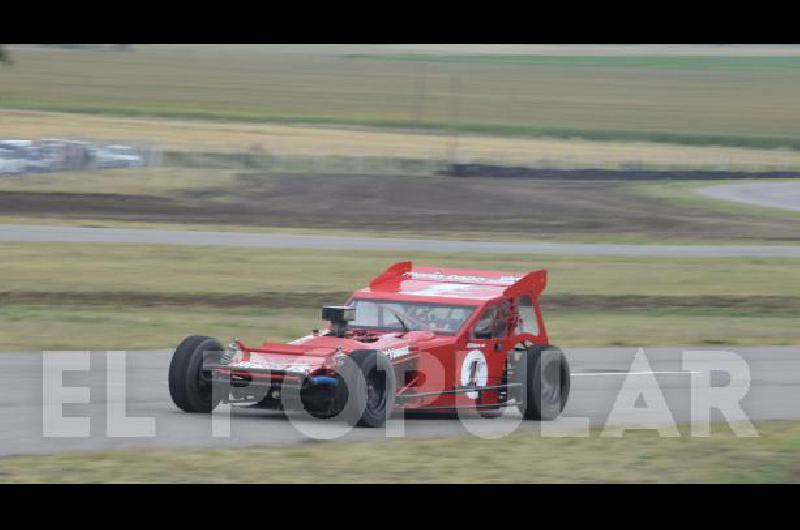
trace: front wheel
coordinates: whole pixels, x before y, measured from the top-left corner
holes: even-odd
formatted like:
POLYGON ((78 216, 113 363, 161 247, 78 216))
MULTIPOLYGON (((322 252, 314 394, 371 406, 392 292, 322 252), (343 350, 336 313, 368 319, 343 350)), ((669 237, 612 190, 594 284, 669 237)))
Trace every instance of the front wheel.
POLYGON ((521 372, 523 390, 522 394, 523 400, 519 408, 525 419, 530 420, 553 420, 558 417, 566 405, 570 390, 571 377, 569 364, 564 354, 559 348, 552 346, 534 346, 527 350, 521 372))
POLYGON ((221 344, 215 339, 205 336, 189 336, 179 344, 172 358, 169 369, 169 389, 172 400, 183 411, 193 413, 209 413, 219 404, 220 396, 214 396, 209 372, 203 370, 204 359, 207 363, 218 363, 223 351, 221 344))
POLYGON ((353 352, 348 362, 342 368, 342 378, 346 386, 346 400, 342 413, 345 420, 352 425, 364 427, 379 427, 384 425, 392 411, 395 400, 395 376, 392 364, 386 356, 374 350, 362 350, 353 352))

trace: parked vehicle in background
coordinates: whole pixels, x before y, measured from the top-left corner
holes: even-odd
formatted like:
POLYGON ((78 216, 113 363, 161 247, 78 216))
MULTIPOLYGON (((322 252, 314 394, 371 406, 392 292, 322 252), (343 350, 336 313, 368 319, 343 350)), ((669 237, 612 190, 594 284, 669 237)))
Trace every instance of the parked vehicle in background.
POLYGON ((143 157, 136 152, 132 147, 123 145, 110 145, 103 147, 95 147, 92 151, 94 167, 101 168, 141 167, 145 165, 143 157))
POLYGON ((15 154, 4 149, 0 149, 0 174, 13 174, 25 172, 27 165, 27 160, 13 157, 15 156, 15 154))
POLYGON ((47 138, 35 140, 15 139, 0 140, 0 173, 30 173, 134 167, 142 167, 148 165, 145 154, 133 146, 118 144, 105 145, 76 139, 47 138))
POLYGON ((12 174, 25 172, 27 165, 27 155, 26 150, 30 145, 31 141, 21 140, 2 140, 0 143, 0 174, 12 174))
POLYGON ((50 164, 43 158, 40 150, 35 142, 30 140, 0 140, 0 153, 0 157, 22 161, 18 164, 21 168, 16 172, 33 173, 38 173, 50 170, 50 164))
POLYGON ((0 140, 0 149, 19 150, 23 150, 28 149, 32 147, 34 142, 30 140, 18 139, 7 139, 3 140, 0 140))
POLYGON ((81 170, 94 167, 96 158, 95 154, 97 147, 92 143, 80 140, 68 139, 42 139, 36 141, 35 144, 40 152, 42 158, 48 165, 50 171, 58 171, 81 170))

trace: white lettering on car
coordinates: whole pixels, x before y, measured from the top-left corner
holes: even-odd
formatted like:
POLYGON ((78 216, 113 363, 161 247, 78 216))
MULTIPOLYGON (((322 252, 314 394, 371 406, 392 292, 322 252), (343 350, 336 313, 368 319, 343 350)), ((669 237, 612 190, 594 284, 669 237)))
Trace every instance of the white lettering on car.
POLYGON ((387 355, 390 359, 393 359, 410 354, 410 346, 404 347, 387 349, 382 352, 387 355))
POLYGON ((430 273, 411 271, 406 273, 410 278, 415 280, 438 281, 449 281, 473 283, 497 283, 505 285, 512 285, 521 279, 517 276, 502 276, 499 278, 490 278, 474 275, 443 274, 439 272, 430 273))

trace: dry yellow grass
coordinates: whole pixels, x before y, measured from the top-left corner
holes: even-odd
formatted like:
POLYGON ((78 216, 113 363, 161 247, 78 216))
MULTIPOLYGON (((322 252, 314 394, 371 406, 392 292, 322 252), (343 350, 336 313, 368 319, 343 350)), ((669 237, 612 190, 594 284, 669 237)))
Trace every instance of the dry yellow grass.
MULTIPOLYGON (((129 139, 154 141, 164 150, 190 151, 238 152, 256 149, 273 154, 285 155, 402 157, 424 159, 446 159, 448 138, 442 134, 293 125, 232 123, 190 120, 119 117, 11 110, 0 110, 0 138, 86 137, 109 140, 129 139)), ((672 167, 705 167, 756 170, 800 168, 800 151, 710 146, 692 146, 645 142, 592 141, 577 139, 531 138, 511 138, 469 135, 458 139, 458 158, 464 161, 485 160, 516 164, 549 164, 575 167, 614 166, 630 162, 639 162, 645 165, 672 167)))

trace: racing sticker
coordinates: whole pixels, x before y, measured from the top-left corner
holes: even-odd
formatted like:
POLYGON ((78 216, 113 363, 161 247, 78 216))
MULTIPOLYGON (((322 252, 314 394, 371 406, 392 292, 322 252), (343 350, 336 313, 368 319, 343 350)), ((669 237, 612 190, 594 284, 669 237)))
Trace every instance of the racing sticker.
MULTIPOLYGON (((462 387, 466 387, 470 386, 479 387, 486 386, 488 375, 488 366, 484 354, 478 350, 471 350, 465 357, 462 365, 460 382, 462 387)), ((466 392, 467 397, 474 400, 479 396, 477 391, 466 392)))
POLYGON ((444 274, 440 272, 432 272, 410 271, 405 274, 412 279, 416 280, 439 281, 452 281, 457 282, 494 284, 495 283, 505 285, 512 285, 522 278, 518 276, 514 276, 504 275, 499 278, 491 278, 475 275, 444 274))
POLYGON ((420 296, 430 296, 453 297, 457 298, 477 293, 475 285, 463 284, 432 284, 418 290, 401 290, 399 294, 406 294, 420 296))
POLYGON ((401 348, 394 348, 383 350, 383 353, 389 357, 390 359, 394 359, 400 357, 408 355, 410 352, 410 346, 406 346, 401 348))
POLYGON ((256 369, 267 370, 284 371, 292 373, 301 374, 308 372, 312 367, 313 361, 309 361, 296 359, 290 362, 277 360, 266 360, 242 361, 230 364, 229 367, 233 369, 256 369))

